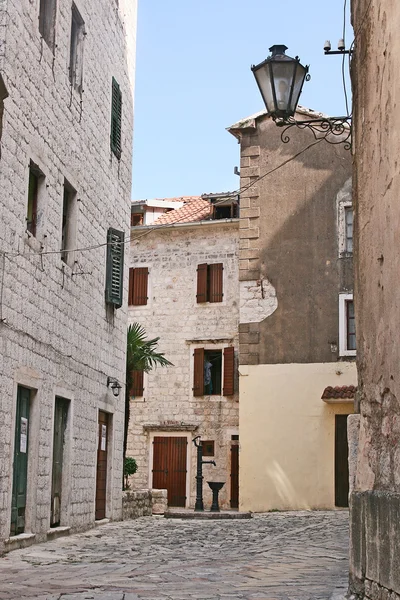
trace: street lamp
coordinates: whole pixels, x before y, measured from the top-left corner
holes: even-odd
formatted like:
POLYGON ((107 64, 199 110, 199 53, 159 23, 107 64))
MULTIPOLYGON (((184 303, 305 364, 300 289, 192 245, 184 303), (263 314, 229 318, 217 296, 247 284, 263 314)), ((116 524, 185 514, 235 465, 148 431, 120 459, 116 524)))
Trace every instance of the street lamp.
POLYGON ((267 114, 271 117, 278 126, 285 128, 280 136, 284 143, 290 142, 290 138, 286 133, 289 128, 295 126, 301 129, 307 128, 312 131, 315 139, 324 139, 331 144, 344 143, 346 149, 350 149, 351 123, 351 116, 337 117, 326 117, 307 120, 296 120, 294 117, 304 82, 310 79, 308 71, 309 67, 301 65, 299 57, 291 58, 284 53, 288 48, 284 45, 274 45, 270 47, 271 56, 259 64, 251 67, 267 110, 267 114))
POLYGON ((295 114, 298 102, 302 89, 305 80, 309 80, 308 69, 310 67, 301 65, 299 57, 291 58, 284 53, 288 48, 284 45, 274 45, 270 47, 271 56, 258 65, 251 67, 269 115, 275 120, 286 120, 295 114))

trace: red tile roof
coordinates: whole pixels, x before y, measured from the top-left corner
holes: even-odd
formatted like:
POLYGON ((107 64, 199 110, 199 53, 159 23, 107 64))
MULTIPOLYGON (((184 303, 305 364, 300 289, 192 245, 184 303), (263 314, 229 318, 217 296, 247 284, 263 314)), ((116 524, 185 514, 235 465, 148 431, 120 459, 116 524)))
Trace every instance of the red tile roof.
POLYGON ((356 386, 351 385, 349 386, 334 386, 336 387, 329 386, 325 388, 323 393, 321 397, 322 400, 329 399, 353 399, 357 390, 356 386))
POLYGON ((211 215, 211 203, 199 197, 188 197, 191 199, 186 199, 182 198, 181 201, 185 201, 185 203, 182 207, 168 211, 155 220, 152 225, 164 225, 169 224, 200 221, 211 215))
POLYGON ((182 202, 186 203, 198 198, 200 197, 198 196, 182 196, 182 197, 162 198, 155 198, 154 200, 160 201, 171 202, 182 202))

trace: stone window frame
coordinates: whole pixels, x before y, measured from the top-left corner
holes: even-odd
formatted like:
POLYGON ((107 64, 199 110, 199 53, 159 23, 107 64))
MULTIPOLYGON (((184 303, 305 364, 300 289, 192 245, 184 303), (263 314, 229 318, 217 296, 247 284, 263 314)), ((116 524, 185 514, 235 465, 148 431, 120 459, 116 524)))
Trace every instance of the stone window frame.
POLYGON ((219 340, 203 339, 205 340, 191 341, 187 340, 186 342, 189 346, 189 363, 190 367, 189 388, 189 397, 191 402, 201 402, 205 401, 216 402, 224 402, 232 400, 237 395, 237 385, 234 372, 234 378, 235 384, 233 396, 223 396, 224 386, 224 352, 225 348, 234 347, 235 353, 235 370, 237 370, 237 354, 238 350, 234 343, 234 339, 219 340), (204 348, 205 352, 207 350, 215 351, 222 350, 221 376, 221 393, 218 395, 209 395, 205 394, 200 396, 194 395, 194 350, 200 348, 204 348))
POLYGON ((198 256, 195 268, 193 280, 193 289, 192 296, 194 300, 193 304, 195 308, 202 310, 207 309, 214 309, 220 307, 227 306, 228 304, 227 296, 226 292, 227 288, 227 261, 225 257, 210 259, 205 258, 202 260, 198 256), (198 302, 197 295, 198 297, 198 267, 203 264, 207 264, 207 267, 218 264, 222 264, 222 300, 217 302, 213 301, 198 302))
POLYGON ((346 357, 356 357, 357 350, 348 349, 347 344, 347 310, 346 303, 349 301, 353 301, 353 293, 348 292, 344 293, 340 293, 339 296, 339 356, 346 357))
MULTIPOLYGON (((346 223, 346 209, 353 208, 353 204, 351 200, 343 200, 339 201, 338 208, 338 249, 339 257, 353 257, 353 250, 351 251, 347 250, 346 223)), ((354 239, 354 220, 353 222, 353 241, 354 239)))

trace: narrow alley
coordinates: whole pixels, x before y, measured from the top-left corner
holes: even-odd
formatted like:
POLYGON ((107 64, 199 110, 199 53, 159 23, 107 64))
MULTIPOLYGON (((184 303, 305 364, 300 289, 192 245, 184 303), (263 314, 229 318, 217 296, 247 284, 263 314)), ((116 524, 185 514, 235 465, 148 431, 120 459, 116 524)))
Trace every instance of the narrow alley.
POLYGON ((80 534, 9 553, 0 562, 0 600, 22 600, 33 598, 44 600, 311 600, 341 600, 347 591, 348 555, 348 511, 304 512, 274 512, 257 515, 252 520, 212 521, 166 519, 159 517, 147 518, 105 525, 80 534))

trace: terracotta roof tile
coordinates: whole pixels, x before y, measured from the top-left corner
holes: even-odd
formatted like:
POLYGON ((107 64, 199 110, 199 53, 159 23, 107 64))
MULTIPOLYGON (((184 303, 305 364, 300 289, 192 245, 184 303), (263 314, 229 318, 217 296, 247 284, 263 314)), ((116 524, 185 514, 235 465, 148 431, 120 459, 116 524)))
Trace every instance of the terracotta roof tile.
POLYGON ((322 400, 329 399, 353 399, 357 390, 357 386, 350 385, 348 386, 334 386, 336 387, 329 386, 325 388, 323 393, 321 397, 322 400))
POLYGON ((201 221, 211 214, 211 203, 199 197, 193 197, 180 208, 168 211, 154 221, 153 225, 161 225, 179 223, 201 221))

